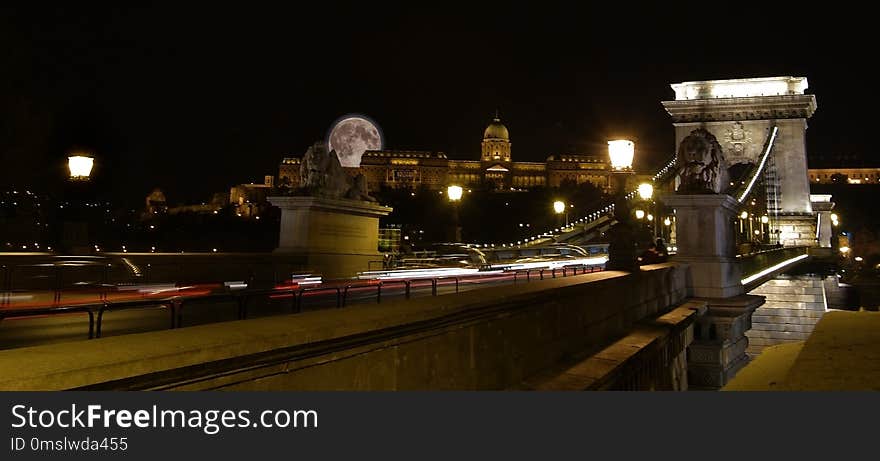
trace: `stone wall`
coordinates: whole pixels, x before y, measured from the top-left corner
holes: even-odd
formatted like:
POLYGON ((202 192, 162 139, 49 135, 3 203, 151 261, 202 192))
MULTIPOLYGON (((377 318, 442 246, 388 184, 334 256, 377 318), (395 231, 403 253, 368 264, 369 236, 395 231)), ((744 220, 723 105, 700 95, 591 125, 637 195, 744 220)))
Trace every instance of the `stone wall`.
POLYGON ((766 346, 806 340, 826 311, 825 287, 826 281, 818 276, 801 276, 772 279, 750 292, 765 297, 765 303, 753 313, 751 329, 745 334, 749 339, 747 352, 751 357, 759 354, 766 346))
POLYGON ((454 295, 224 323, 70 343, 0 351, 0 369, 16 371, 0 375, 0 390, 127 389, 327 390, 504 389, 517 387, 527 378, 571 356, 601 348, 630 331, 635 323, 669 310, 686 299, 687 266, 671 263, 644 267, 640 273, 603 272, 472 291, 454 295))

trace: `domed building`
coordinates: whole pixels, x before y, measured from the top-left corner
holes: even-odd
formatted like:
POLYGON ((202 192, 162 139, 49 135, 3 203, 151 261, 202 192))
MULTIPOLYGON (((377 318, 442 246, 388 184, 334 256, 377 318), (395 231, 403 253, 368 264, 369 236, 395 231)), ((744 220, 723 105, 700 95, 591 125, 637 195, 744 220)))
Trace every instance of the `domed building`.
MULTIPOLYGON (((423 186, 433 190, 443 190, 450 184, 475 187, 488 186, 498 190, 519 190, 540 187, 557 187, 566 182, 581 184, 587 182, 607 190, 610 186, 611 171, 606 152, 598 156, 573 154, 547 156, 546 162, 514 162, 512 156, 512 145, 509 131, 497 113, 483 132, 479 160, 459 160, 449 159, 444 152, 380 150, 365 151, 358 170, 365 175, 370 191, 384 187, 415 189, 423 186)), ((299 158, 284 158, 279 167, 279 183, 299 184, 299 158)))
POLYGON ((511 145, 508 128, 502 124, 497 113, 495 117, 484 132, 483 140, 481 144, 482 150, 481 161, 486 162, 498 161, 511 163, 511 145))

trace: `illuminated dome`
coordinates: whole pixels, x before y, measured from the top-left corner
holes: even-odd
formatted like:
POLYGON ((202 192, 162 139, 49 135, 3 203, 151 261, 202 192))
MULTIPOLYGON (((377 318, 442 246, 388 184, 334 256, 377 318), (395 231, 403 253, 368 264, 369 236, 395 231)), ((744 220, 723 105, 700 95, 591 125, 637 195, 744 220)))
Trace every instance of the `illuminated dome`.
POLYGON ((498 139, 509 140, 509 134, 508 129, 501 123, 496 113, 496 116, 491 124, 485 129, 484 134, 484 139, 498 139))

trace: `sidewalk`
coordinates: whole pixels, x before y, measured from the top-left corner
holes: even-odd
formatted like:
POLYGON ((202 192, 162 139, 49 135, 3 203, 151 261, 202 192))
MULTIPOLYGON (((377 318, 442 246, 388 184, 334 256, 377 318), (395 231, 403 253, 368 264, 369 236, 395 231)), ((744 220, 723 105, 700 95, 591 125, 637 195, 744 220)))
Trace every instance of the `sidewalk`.
POLYGON ((751 363, 742 370, 723 390, 727 391, 746 390, 833 391, 880 390, 880 312, 864 312, 833 311, 826 314, 806 341, 775 346, 767 348, 751 363))

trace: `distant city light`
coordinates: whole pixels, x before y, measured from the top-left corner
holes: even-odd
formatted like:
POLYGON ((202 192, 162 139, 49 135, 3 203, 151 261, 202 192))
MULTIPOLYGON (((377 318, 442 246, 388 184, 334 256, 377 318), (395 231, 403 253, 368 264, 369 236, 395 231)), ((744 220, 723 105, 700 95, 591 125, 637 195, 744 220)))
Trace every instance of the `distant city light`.
POLYGON ((671 225, 671 221, 668 217, 666 218, 665 218, 663 222, 667 226, 671 225))

